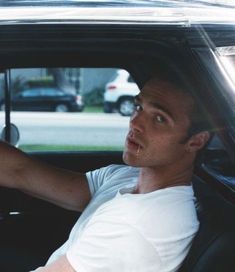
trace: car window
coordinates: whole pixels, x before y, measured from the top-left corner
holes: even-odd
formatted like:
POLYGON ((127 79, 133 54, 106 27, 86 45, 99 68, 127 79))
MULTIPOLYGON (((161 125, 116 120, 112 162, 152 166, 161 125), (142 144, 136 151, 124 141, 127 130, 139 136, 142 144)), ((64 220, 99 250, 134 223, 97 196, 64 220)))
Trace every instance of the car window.
MULTIPOLYGON (((41 90, 39 89, 29 89, 31 90, 27 90, 20 92, 19 91, 20 96, 25 97, 36 97, 41 95, 41 90)), ((18 94, 16 93, 15 93, 16 95, 18 94)))
POLYGON ((220 94, 220 105, 221 115, 224 115, 224 118, 229 125, 230 133, 235 134, 235 114, 234 110, 235 106, 235 76, 234 78, 235 70, 235 46, 231 46, 215 47, 213 52, 209 50, 203 50, 197 49, 196 51, 201 60, 205 65, 211 77, 212 77, 219 89, 224 90, 220 94), (220 75, 218 78, 218 74, 220 75))
POLYGON ((132 76, 130 74, 128 77, 128 82, 132 83, 136 83, 135 82, 132 76))
POLYGON ((5 86, 4 81, 4 74, 2 73, 0 73, 0 99, 1 103, 0 108, 1 106, 0 111, 0 129, 2 130, 3 126, 4 128, 5 120, 5 115, 4 111, 5 107, 4 100, 4 90, 5 86))
POLYGON ((235 46, 224 46, 222 47, 217 47, 216 49, 218 53, 218 56, 221 62, 229 77, 233 85, 235 86, 235 50, 235 46))
MULTIPOLYGON (((130 91, 123 86, 116 85, 116 89, 106 96, 108 90, 107 86, 111 79, 117 75, 118 68, 55 68, 51 69, 45 68, 20 69, 11 69, 11 122, 17 126, 20 132, 20 140, 18 144, 19 148, 25 151, 76 151, 80 150, 84 151, 97 150, 104 151, 108 150, 113 151, 123 149, 124 140, 127 133, 130 113, 126 116, 120 114, 118 107, 123 96, 130 91), (23 94, 20 100, 14 97, 19 93, 23 94), (112 110, 106 111, 106 105, 113 106, 112 110), (28 99, 30 96, 33 100, 28 99)), ((4 126, 4 107, 2 107, 1 116, 1 125, 4 126)), ((135 93, 131 94, 128 101, 132 108, 132 101, 135 93)), ((0 93, 2 98, 1 103, 4 103, 4 92, 0 93)), ((127 79, 124 83, 128 86, 127 79)), ((1 82, 4 85, 2 77, 1 82)))
POLYGON ((65 95, 65 92, 63 92, 58 89, 47 88, 43 88, 41 91, 41 95, 46 96, 61 96, 65 95))

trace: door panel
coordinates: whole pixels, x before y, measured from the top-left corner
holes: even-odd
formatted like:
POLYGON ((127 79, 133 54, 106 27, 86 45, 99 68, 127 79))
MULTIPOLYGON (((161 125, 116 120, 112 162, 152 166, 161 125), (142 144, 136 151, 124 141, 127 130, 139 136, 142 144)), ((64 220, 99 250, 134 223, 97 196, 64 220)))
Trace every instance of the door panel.
MULTIPOLYGON (((4 188, 0 188, 0 271, 9 272, 15 271, 22 272, 28 271, 44 264, 52 252, 67 240, 70 231, 80 214, 76 212, 67 211, 52 204, 36 199, 18 191, 4 188)), ((30 154, 36 158, 45 161, 53 165, 76 171, 86 172, 91 169, 95 169, 113 163, 122 163, 122 156, 121 152, 94 152, 52 153, 43 153, 30 154)))

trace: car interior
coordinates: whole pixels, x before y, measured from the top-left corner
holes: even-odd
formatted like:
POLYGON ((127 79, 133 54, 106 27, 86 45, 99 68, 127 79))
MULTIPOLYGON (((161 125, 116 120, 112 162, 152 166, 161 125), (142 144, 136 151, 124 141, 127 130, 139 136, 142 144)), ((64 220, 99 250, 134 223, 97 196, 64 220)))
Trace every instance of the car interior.
MULTIPOLYGON (((204 91, 209 86, 218 91, 219 87, 212 80, 208 82, 207 78, 211 77, 208 71, 200 64, 199 57, 190 48, 185 38, 185 32, 181 29, 176 31, 172 28, 144 30, 118 26, 101 26, 85 25, 78 27, 71 25, 52 25, 48 27, 36 25, 6 26, 0 29, 0 69, 5 78, 5 124, 9 127, 11 115, 9 89, 9 70, 16 68, 59 67, 99 67, 127 69, 140 88, 162 61, 179 69, 187 70, 192 77, 195 83, 193 92, 197 98, 210 113, 211 118, 220 126, 211 142, 204 152, 202 160, 197 163, 192 181, 197 199, 196 205, 201 227, 194 240, 188 255, 179 269, 180 272, 230 272, 235 271, 235 262, 234 258, 235 246, 235 200, 234 196, 235 184, 235 171, 231 137, 224 118, 220 118, 221 111, 227 106, 218 105, 216 99, 220 97, 215 90, 212 98, 210 90, 204 91)), ((51 253, 66 240, 73 225, 79 216, 77 212, 65 210, 54 205, 34 198, 16 190, 0 188, 0 271, 6 272, 13 271, 11 267, 12 261, 19 266, 18 272, 28 271, 44 264, 51 253)), ((122 164, 122 151, 115 151, 87 151, 31 151, 28 155, 52 165, 75 171, 85 172, 111 164, 122 164)), ((198 44, 198 39, 193 47, 208 50, 204 44, 198 44)), ((191 36, 191 43, 195 40, 191 36)))

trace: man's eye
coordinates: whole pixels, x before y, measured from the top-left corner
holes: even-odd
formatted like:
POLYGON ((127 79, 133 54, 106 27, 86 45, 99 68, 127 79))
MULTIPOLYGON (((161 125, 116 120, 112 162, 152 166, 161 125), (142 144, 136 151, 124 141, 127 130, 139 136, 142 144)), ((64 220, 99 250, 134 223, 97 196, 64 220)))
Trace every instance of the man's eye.
POLYGON ((166 120, 163 116, 159 115, 156 116, 156 121, 159 123, 164 123, 166 120))
POLYGON ((140 110, 141 112, 142 108, 140 104, 135 104, 134 107, 135 107, 135 111, 139 112, 140 110))

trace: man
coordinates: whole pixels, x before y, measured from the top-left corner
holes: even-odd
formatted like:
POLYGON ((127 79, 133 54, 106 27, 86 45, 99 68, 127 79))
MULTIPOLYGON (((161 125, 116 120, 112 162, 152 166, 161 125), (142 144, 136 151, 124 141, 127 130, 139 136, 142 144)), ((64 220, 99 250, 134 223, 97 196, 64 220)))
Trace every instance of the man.
POLYGON ((198 111, 194 99, 181 85, 158 78, 152 78, 144 86, 141 92, 136 98, 136 109, 130 121, 130 128, 126 140, 123 156, 124 161, 128 166, 121 166, 113 165, 90 172, 85 175, 55 168, 36 161, 14 148, 2 143, 0 150, 1 169, 0 184, 6 186, 19 189, 30 194, 69 209, 83 212, 73 229, 67 242, 50 257, 48 262, 45 266, 34 270, 39 272, 110 271, 139 272, 164 271, 177 271, 188 251, 192 240, 198 229, 198 222, 194 205, 194 198, 191 183, 194 162, 197 155, 209 139, 210 134, 207 130, 202 129, 191 135, 198 111))

